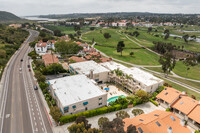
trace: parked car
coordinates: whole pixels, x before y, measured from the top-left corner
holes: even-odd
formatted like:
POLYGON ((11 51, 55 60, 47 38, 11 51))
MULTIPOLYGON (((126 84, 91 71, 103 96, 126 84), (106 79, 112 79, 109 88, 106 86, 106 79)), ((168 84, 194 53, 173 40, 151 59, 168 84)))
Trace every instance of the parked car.
POLYGON ((38 88, 35 84, 34 89, 34 90, 38 90, 38 88))

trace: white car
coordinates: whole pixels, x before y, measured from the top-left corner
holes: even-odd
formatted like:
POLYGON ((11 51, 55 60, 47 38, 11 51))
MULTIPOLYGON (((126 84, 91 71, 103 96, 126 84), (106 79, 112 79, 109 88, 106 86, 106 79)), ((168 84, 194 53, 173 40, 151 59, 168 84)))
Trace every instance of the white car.
POLYGON ((21 71, 22 71, 22 68, 18 69, 21 71))

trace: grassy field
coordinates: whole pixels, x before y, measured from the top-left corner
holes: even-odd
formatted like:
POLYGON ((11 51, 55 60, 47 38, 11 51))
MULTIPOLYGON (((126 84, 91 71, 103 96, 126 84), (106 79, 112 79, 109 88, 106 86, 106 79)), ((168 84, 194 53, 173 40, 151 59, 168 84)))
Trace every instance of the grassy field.
POLYGON ((158 61, 159 57, 159 56, 147 50, 142 48, 130 41, 122 35, 122 36, 115 32, 119 30, 113 29, 105 29, 101 31, 103 32, 101 33, 100 34, 100 30, 97 30, 84 35, 82 38, 86 40, 91 40, 94 38, 95 41, 102 46, 97 45, 94 47, 103 52, 107 55, 113 58, 128 62, 135 64, 142 65, 159 65, 158 61), (116 47, 119 41, 124 41, 125 45, 125 49, 123 51, 123 57, 122 55, 121 57, 119 52, 118 54, 116 48, 106 47, 107 46, 111 46, 116 47), (103 35, 104 32, 110 33, 111 36, 112 37, 106 40, 103 35), (129 54, 130 52, 134 52, 134 56, 130 56, 129 54))
MULTIPOLYGON (((198 80, 200 80, 200 65, 196 65, 198 66, 191 67, 189 71, 188 72, 187 78, 198 80)), ((176 62, 176 65, 174 70, 172 71, 175 73, 180 76, 185 77, 187 67, 186 69, 186 66, 181 62, 176 62)))
MULTIPOLYGON (((162 27, 163 28, 158 28, 158 30, 156 33, 154 30, 150 33, 151 34, 147 33, 147 28, 143 27, 141 27, 137 30, 140 34, 137 38, 138 40, 135 39, 135 37, 130 37, 133 39, 144 46, 148 47, 152 47, 153 45, 152 41, 159 41, 169 43, 171 43, 177 46, 181 46, 180 47, 184 46, 184 49, 200 52, 200 43, 194 41, 190 41, 187 43, 185 43, 183 39, 179 38, 174 39, 173 37, 169 37, 166 41, 163 37, 162 33, 164 32, 164 28, 162 27), (159 35, 159 37, 155 37, 154 35, 159 35)), ((169 31, 171 32, 169 33, 178 35, 182 36, 187 33, 182 33, 179 31, 176 30, 178 29, 174 29, 169 31)), ((136 28, 130 28, 126 31, 131 32, 137 31, 136 30, 136 28)), ((198 35, 200 32, 198 34, 198 32, 196 33, 189 33, 189 35, 191 35, 195 34, 196 36, 200 36, 198 35)))

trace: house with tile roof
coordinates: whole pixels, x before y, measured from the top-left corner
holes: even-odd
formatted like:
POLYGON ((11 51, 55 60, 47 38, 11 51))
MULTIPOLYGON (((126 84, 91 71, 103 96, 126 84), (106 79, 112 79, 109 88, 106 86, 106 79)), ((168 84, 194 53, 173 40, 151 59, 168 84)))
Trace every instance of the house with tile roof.
POLYGON ((81 62, 86 61, 84 58, 75 56, 73 56, 68 59, 71 60, 72 60, 76 62, 81 62))
POLYGON ((127 118, 123 120, 125 122, 124 126, 124 130, 126 131, 128 126, 132 124, 132 125, 136 126, 136 131, 137 129, 138 133, 191 133, 191 131, 185 126, 185 122, 184 121, 177 118, 173 113, 159 110, 156 110, 148 114, 144 114, 137 116, 133 118, 127 118))
POLYGON ((179 118, 183 120, 187 121, 188 125, 195 129, 196 130, 200 130, 200 102, 186 95, 185 92, 181 92, 173 88, 166 87, 161 93, 157 95, 157 100, 159 104, 165 108, 170 108, 173 113, 179 118))
POLYGON ((48 40, 47 42, 43 42, 41 39, 37 44, 36 42, 35 49, 35 50, 37 54, 42 55, 46 54, 47 50, 54 49, 55 51, 55 41, 53 40, 48 40))
POLYGON ((59 61, 58 57, 54 56, 56 55, 48 54, 46 54, 42 56, 42 59, 45 65, 46 66, 47 66, 54 63, 59 63, 59 61))

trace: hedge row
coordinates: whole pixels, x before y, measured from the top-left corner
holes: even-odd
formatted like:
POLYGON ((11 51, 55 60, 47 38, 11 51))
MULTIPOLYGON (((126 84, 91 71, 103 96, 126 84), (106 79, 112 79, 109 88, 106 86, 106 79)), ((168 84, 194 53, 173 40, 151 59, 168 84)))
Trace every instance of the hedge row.
POLYGON ((150 102, 151 102, 156 106, 158 106, 158 103, 151 99, 150 98, 150 102))
POLYGON ((124 105, 117 104, 117 105, 110 106, 108 107, 104 107, 88 111, 78 113, 78 114, 69 115, 63 116, 60 118, 60 122, 63 124, 75 121, 77 117, 81 116, 90 117, 91 117, 107 113, 116 111, 127 108, 128 106, 128 104, 124 105))

